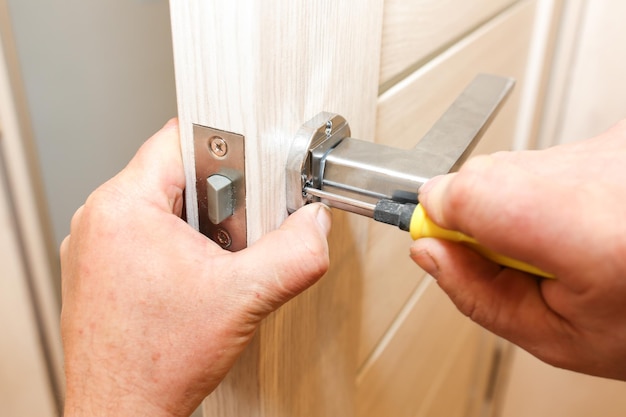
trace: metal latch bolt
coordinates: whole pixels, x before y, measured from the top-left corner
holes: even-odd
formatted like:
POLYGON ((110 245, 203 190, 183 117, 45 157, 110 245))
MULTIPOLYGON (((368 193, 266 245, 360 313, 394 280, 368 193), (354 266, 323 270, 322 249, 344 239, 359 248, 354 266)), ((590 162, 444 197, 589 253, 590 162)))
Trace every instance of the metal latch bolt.
POLYGON ((233 184, 230 179, 222 175, 214 174, 207 179, 207 201, 208 217, 211 223, 216 225, 221 223, 229 217, 233 215, 234 211, 233 184))

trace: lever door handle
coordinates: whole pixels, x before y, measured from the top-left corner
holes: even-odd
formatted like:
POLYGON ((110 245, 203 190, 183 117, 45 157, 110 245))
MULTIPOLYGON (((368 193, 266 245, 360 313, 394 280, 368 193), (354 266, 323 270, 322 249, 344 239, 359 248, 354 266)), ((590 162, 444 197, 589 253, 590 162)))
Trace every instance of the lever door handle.
POLYGON ((426 181, 434 176, 456 170, 467 158, 485 131, 514 85, 513 79, 491 75, 481 74, 472 81, 413 149, 405 150, 352 138, 347 121, 340 115, 323 112, 304 124, 296 135, 291 147, 287 164, 287 205, 289 211, 294 211, 306 203, 320 200, 331 206, 373 217, 375 204, 383 199, 404 203, 417 203, 417 191, 426 181))
POLYGON ((342 116, 329 113, 320 113, 300 129, 291 147, 287 165, 287 202, 289 211, 294 211, 308 202, 321 201, 330 206, 372 217, 378 221, 398 226, 403 230, 410 231, 413 238, 434 237, 451 240, 467 245, 489 259, 505 266, 546 278, 554 278, 553 274, 548 273, 536 267, 502 255, 480 245, 476 240, 459 232, 444 229, 431 222, 422 207, 417 204, 417 191, 426 181, 434 176, 454 171, 465 161, 485 131, 514 85, 513 79, 489 75, 478 75, 465 89, 423 138, 409 151, 351 138, 348 124, 342 116))

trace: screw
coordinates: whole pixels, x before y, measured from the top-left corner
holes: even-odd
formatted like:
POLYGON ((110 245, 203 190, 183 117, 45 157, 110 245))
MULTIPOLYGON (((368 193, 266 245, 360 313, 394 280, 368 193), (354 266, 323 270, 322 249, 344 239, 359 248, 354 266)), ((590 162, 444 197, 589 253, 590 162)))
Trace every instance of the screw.
POLYGON ((215 234, 215 238, 217 242, 221 247, 225 249, 231 246, 232 242, 232 239, 230 235, 225 229, 221 228, 217 229, 217 230, 215 234))
POLYGON ((326 136, 331 136, 332 130, 333 125, 332 120, 328 120, 326 123, 326 127, 325 132, 326 136))
POLYGON ((227 154, 228 150, 228 146, 226 141, 222 138, 218 136, 215 136, 210 139, 209 146, 210 149, 213 154, 218 157, 223 157, 227 154))

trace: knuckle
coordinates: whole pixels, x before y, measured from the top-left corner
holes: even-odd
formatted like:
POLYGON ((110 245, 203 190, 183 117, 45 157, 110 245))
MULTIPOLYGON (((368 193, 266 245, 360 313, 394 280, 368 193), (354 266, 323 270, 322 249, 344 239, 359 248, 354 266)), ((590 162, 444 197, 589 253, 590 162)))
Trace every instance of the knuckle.
POLYGON ((469 296, 462 296, 455 299, 455 304, 460 312, 474 322, 487 329, 493 331, 498 330, 494 328, 496 320, 494 319, 498 316, 497 311, 494 311, 493 306, 486 305, 477 298, 469 296))
POLYGON ((606 131, 595 136, 595 139, 597 139, 605 141, 618 140, 621 145, 622 140, 626 135, 626 118, 623 118, 607 129, 606 131))
POLYGON ((77 230, 81 221, 83 214, 84 209, 84 205, 81 205, 75 212, 72 217, 70 224, 70 231, 72 232, 77 230))
POLYGON ((124 223, 130 220, 131 216, 124 212, 124 203, 121 195, 115 188, 105 184, 94 191, 88 196, 84 204, 76 210, 72 218, 70 225, 70 234, 100 233, 107 236, 117 234, 124 227, 124 223))
POLYGON ((120 208, 124 206, 123 195, 112 183, 105 183, 89 195, 84 205, 85 216, 105 219, 115 215, 116 211, 120 208))
POLYGON ((457 299, 455 303, 457 307, 461 313, 469 318, 473 321, 480 323, 480 315, 476 313, 479 311, 477 307, 477 303, 475 299, 471 297, 463 297, 457 299))
POLYGON ((616 123, 615 128, 621 132, 624 133, 626 133, 626 118, 624 118, 622 119, 616 123))

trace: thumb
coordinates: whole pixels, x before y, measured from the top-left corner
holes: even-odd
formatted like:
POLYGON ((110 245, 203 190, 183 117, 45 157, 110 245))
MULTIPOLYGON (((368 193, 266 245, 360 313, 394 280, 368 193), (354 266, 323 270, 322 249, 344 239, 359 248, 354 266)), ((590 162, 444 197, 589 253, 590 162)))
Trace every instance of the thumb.
POLYGON ((587 226, 579 223, 579 211, 554 209, 566 202, 575 207, 590 199, 583 189, 574 190, 550 178, 542 177, 499 158, 487 155, 471 158, 458 173, 443 176, 428 182, 420 191, 420 201, 433 221, 445 228, 460 231, 472 237, 489 249, 559 275, 569 266, 553 249, 559 247, 561 253, 567 253, 577 249, 578 241, 571 238, 572 225, 577 224, 580 235, 588 236, 582 232, 587 226))
POLYGON ((261 288, 256 292, 269 304, 270 312, 274 310, 315 283, 329 268, 329 258, 327 238, 331 225, 331 216, 329 208, 320 203, 308 205, 300 209, 287 218, 280 228, 267 234, 247 249, 238 253, 242 257, 236 261, 241 265, 248 265, 251 269, 248 276, 254 277, 261 288))

